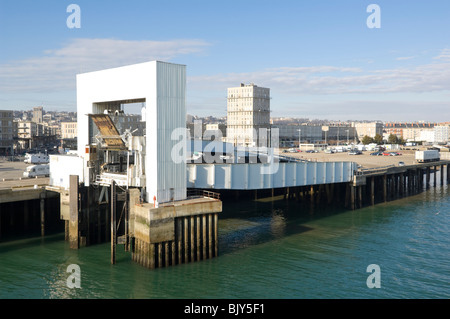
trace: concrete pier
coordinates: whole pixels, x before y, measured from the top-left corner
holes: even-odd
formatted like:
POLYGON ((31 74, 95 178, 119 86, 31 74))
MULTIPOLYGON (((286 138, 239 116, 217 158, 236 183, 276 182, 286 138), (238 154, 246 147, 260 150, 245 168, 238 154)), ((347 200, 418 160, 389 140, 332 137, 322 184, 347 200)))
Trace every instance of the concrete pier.
MULTIPOLYGON (((132 260, 148 268, 160 268, 212 258, 218 256, 218 213, 222 211, 222 202, 218 199, 207 197, 201 197, 164 204, 156 207, 148 203, 130 205, 133 226, 130 230, 134 243, 132 247, 132 260)), ((130 194, 130 198, 135 198, 136 194, 130 194)))
POLYGON ((49 191, 36 180, 31 179, 22 181, 14 186, 14 182, 3 183, 0 189, 0 242, 11 236, 19 236, 29 234, 39 234, 43 237, 50 231, 58 230, 62 225, 59 219, 59 201, 58 194, 49 191))

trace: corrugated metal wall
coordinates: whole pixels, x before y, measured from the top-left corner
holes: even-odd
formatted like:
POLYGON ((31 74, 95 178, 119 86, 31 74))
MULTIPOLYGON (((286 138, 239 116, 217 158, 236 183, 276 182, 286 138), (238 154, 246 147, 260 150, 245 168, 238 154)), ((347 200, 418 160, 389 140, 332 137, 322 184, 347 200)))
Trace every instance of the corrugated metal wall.
POLYGON ((356 164, 352 162, 319 162, 295 163, 278 163, 278 169, 274 170, 274 174, 262 174, 262 168, 268 164, 187 164, 187 187, 192 188, 231 189, 242 189, 244 190, 287 187, 346 182, 352 181, 356 164))
POLYGON ((158 203, 172 200, 186 199, 186 162, 176 163, 171 157, 172 148, 180 141, 171 139, 171 135, 174 130, 181 127, 185 127, 186 115, 185 97, 186 89, 186 67, 183 65, 161 62, 157 62, 157 149, 157 178, 158 182, 157 199, 158 203))

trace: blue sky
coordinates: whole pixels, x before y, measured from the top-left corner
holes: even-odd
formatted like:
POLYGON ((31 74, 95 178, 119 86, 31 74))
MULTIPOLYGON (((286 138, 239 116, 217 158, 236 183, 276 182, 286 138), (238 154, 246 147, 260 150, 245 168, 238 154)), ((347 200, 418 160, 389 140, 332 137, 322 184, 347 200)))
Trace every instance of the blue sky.
POLYGON ((450 1, 404 1, 320 0, 298 1, 199 1, 56 1, 10 1, 0 0, 0 109, 28 109, 41 104, 47 110, 76 110, 75 74, 158 59, 187 65, 187 108, 189 114, 226 116, 226 89, 244 82, 271 88, 272 116, 289 116, 340 120, 361 119, 392 121, 450 121, 450 1), (379 5, 381 12, 381 29, 370 29, 365 22, 370 14, 365 10, 370 3, 379 5), (70 14, 66 10, 71 3, 79 5, 81 12, 81 29, 69 29, 65 23, 70 14))

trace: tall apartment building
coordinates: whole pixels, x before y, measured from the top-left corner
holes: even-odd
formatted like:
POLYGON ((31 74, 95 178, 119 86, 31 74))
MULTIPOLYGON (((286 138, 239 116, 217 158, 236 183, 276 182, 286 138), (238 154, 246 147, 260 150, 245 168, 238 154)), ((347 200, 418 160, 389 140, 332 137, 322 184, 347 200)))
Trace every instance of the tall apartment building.
POLYGON ((34 107, 33 110, 33 114, 32 121, 39 124, 43 123, 43 108, 42 106, 40 107, 34 107))
POLYGON ((13 151, 13 146, 14 142, 13 137, 13 111, 7 110, 0 110, 0 155, 2 156, 7 155, 11 155, 13 151))
POLYGON ((268 140, 269 136, 262 137, 257 135, 260 133, 259 129, 270 129, 270 89, 256 86, 252 83, 247 85, 241 83, 240 87, 228 88, 227 101, 227 141, 235 145, 248 146, 257 146, 260 139, 268 140))

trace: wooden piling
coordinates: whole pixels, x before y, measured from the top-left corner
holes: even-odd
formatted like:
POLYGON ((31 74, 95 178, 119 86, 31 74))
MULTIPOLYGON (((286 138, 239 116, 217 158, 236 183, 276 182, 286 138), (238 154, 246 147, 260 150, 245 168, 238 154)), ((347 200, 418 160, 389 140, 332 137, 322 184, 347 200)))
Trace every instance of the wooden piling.
POLYGON ((214 216, 214 256, 218 256, 218 213, 215 213, 214 216))
POLYGON ((78 179, 79 179, 78 175, 70 175, 69 182, 70 187, 69 196, 69 207, 70 211, 69 228, 69 247, 72 249, 79 249, 79 233, 78 229, 79 223, 79 213, 78 204, 79 200, 78 195, 79 197, 78 186, 78 179))
POLYGON ((40 198, 40 218, 41 236, 44 237, 45 235, 45 200, 44 198, 40 198))
POLYGON ((111 225, 111 264, 115 264, 116 262, 116 251, 117 235, 117 231, 116 210, 116 201, 117 197, 116 192, 116 187, 114 179, 111 183, 111 225))
POLYGON ((201 223, 200 225, 201 219, 199 215, 197 215, 196 218, 196 243, 197 249, 196 251, 197 255, 196 259, 197 261, 201 260, 201 248, 200 244, 201 236, 201 223))
POLYGON ((208 214, 208 254, 208 258, 212 258, 212 218, 211 214, 208 214))
POLYGON ((375 205, 375 178, 373 175, 371 178, 371 186, 370 190, 371 196, 371 205, 375 205))

